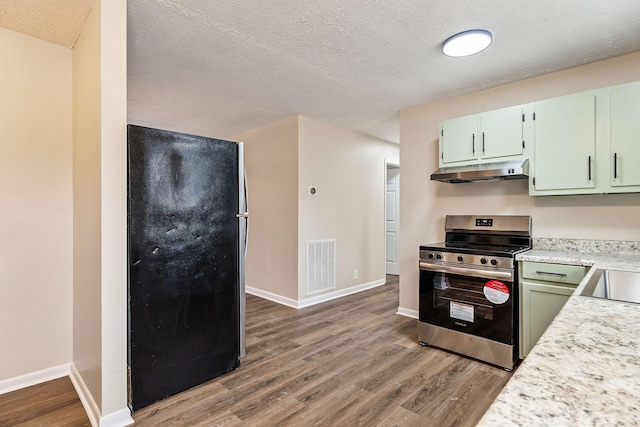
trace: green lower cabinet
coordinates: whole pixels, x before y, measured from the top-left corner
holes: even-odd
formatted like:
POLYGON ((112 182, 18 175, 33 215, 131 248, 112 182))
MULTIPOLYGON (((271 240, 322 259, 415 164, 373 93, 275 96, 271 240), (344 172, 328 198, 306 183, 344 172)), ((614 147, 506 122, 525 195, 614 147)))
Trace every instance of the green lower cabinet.
POLYGON ((575 290, 575 286, 567 285, 560 285, 542 284, 523 281, 521 284, 521 316, 520 357, 524 358, 542 335, 569 298, 575 290))
POLYGON ((522 262, 520 268, 519 296, 520 300, 519 353, 520 358, 524 358, 530 351, 562 308, 586 274, 586 268, 582 266, 551 264, 531 262, 522 262))

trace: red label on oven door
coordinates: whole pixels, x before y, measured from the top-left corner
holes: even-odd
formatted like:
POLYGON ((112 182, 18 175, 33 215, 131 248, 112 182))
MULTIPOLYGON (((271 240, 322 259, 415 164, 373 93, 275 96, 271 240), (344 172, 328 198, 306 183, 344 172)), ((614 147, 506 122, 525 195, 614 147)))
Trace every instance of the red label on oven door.
POLYGON ((510 293, 508 287, 504 283, 497 280, 491 280, 486 282, 483 290, 485 296, 488 300, 494 304, 502 304, 508 301, 510 293))

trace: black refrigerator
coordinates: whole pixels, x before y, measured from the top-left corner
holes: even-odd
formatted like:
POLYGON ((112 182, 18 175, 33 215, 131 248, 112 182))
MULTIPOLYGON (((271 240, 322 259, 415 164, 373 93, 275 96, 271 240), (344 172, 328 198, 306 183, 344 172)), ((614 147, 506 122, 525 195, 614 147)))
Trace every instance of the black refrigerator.
POLYGON ((128 202, 129 336, 130 404, 134 411, 236 369, 244 352, 244 265, 248 219, 242 143, 233 142, 137 126, 128 125, 128 202))

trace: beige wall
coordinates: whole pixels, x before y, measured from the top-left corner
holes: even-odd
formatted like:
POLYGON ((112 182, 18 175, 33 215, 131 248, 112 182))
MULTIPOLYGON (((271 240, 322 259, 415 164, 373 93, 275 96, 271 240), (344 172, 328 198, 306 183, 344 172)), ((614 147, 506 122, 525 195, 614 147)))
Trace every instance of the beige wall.
POLYGON ((67 48, 0 28, 0 148, 0 347, 0 381, 66 363, 71 360, 72 332, 72 151, 71 51, 67 48))
POLYGON ((74 220, 74 291, 73 362, 96 403, 100 406, 102 389, 101 370, 101 283, 100 279, 101 265, 101 235, 100 231, 101 211, 101 164, 100 153, 101 149, 100 70, 100 7, 94 7, 73 49, 73 100, 74 107, 73 130, 74 220))
POLYGON ((385 224, 386 162, 399 164, 399 145, 305 117, 299 115, 298 197, 298 300, 307 298, 306 279, 306 242, 315 240, 336 239, 336 291, 385 279, 385 224), (308 195, 309 186, 317 187, 317 195, 308 195), (356 268, 360 274, 358 279, 353 279, 356 268))
POLYGON ((297 245, 298 227, 297 204, 298 174, 298 121, 296 116, 286 119, 240 135, 236 139, 245 143, 245 164, 249 189, 250 228, 246 270, 246 285, 287 298, 297 299, 297 245))
POLYGON ((74 286, 73 361, 98 408, 101 416, 127 409, 126 365, 127 361, 127 259, 126 124, 126 0, 97 0, 73 49, 73 108, 74 240, 74 286))
POLYGON ((385 160, 391 163, 399 164, 399 145, 301 116, 297 116, 245 133, 234 138, 245 142, 245 155, 250 197, 250 232, 247 262, 247 286, 298 302, 307 298, 306 285, 306 241, 336 239, 336 291, 385 279, 385 205, 385 160), (318 187, 316 196, 308 196, 308 186, 318 187), (359 279, 353 280, 353 269, 359 269, 359 279))
POLYGON ((103 417, 118 412, 120 421, 127 413, 127 345, 128 330, 127 315, 128 311, 127 202, 127 7, 127 0, 98 0, 101 11, 101 176, 101 275, 102 315, 102 395, 101 410, 103 417))
POLYGON ((429 175, 438 168, 438 124, 441 120, 464 115, 632 81, 640 79, 640 52, 605 61, 575 68, 456 98, 432 103, 405 110, 400 113, 400 130, 402 173, 401 196, 401 256, 400 307, 417 311, 418 281, 417 257, 419 245, 444 240, 444 215, 449 214, 516 214, 531 215, 533 219, 533 233, 535 237, 624 240, 640 240, 640 194, 537 197, 529 197, 526 181, 492 182, 451 185, 429 181, 429 175))

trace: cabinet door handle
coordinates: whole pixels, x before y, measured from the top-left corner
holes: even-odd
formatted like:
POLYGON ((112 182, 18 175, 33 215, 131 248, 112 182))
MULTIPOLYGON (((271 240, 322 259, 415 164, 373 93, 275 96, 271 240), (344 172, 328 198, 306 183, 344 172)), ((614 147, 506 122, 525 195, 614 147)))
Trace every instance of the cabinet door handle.
POLYGON ((617 153, 614 153, 614 179, 617 179, 617 153))
POLYGON ((551 275, 561 277, 565 277, 568 275, 564 273, 549 272, 541 271, 536 271, 536 274, 547 275, 551 275))
POLYGON ((473 133, 472 136, 472 154, 475 154, 475 133, 473 133))
POLYGON ((482 153, 484 156, 485 150, 485 134, 483 131, 482 136, 482 153))
POLYGON ((592 180, 591 163, 591 156, 588 156, 588 180, 590 181, 592 180))

